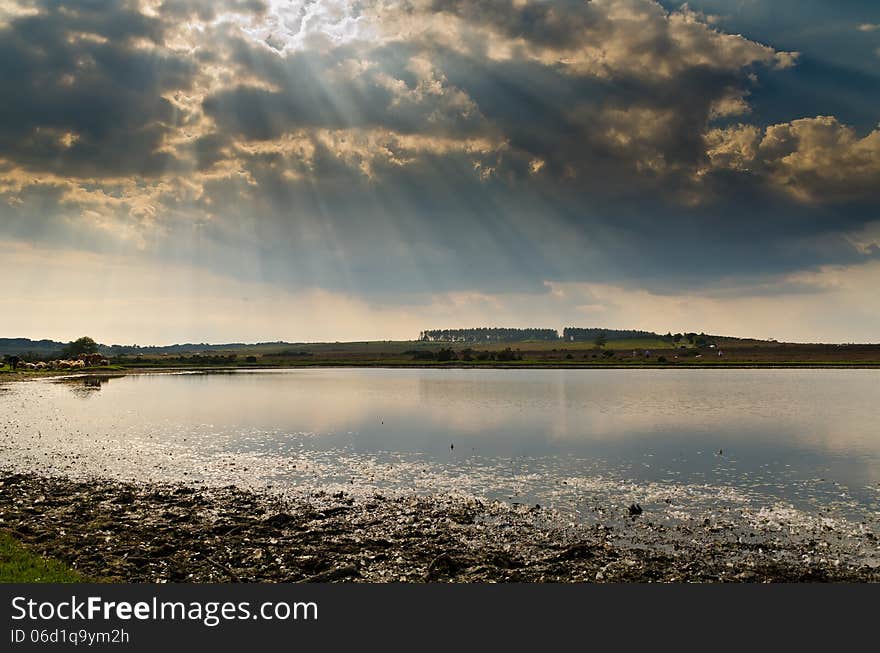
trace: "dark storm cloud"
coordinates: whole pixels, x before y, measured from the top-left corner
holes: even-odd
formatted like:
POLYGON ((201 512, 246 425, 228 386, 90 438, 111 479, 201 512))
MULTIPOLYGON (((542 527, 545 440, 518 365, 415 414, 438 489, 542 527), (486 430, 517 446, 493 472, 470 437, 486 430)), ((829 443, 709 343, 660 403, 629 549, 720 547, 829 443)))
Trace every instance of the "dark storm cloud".
POLYGON ((161 50, 135 47, 137 38, 158 45, 163 33, 162 22, 139 13, 134 3, 91 1, 68 3, 47 0, 39 5, 40 14, 15 18, 5 27, 0 27, 0 82, 4 99, 0 106, 0 150, 3 156, 36 171, 50 171, 75 177, 134 174, 156 175, 176 165, 172 154, 157 151, 166 132, 181 120, 173 105, 161 95, 167 92, 188 87, 196 69, 192 62, 161 50))
MULTIPOLYGON (((535 180, 527 187, 498 178, 476 179, 467 155, 430 157, 405 168, 379 167, 374 172, 384 183, 373 183, 326 151, 317 153, 313 164, 323 180, 317 185, 308 180, 291 181, 282 175, 291 166, 270 156, 255 157, 247 163, 256 183, 217 181, 206 194, 214 204, 236 206, 235 222, 214 221, 205 236, 233 247, 260 248, 261 277, 370 294, 430 289, 440 291, 477 287, 488 292, 542 292, 544 280, 587 280, 595 282, 636 284, 660 293, 710 288, 722 279, 779 275, 828 263, 851 264, 867 260, 844 234, 864 221, 866 207, 802 207, 785 196, 738 179, 716 180, 725 194, 743 190, 736 203, 724 202, 702 207, 684 207, 649 190, 634 190, 628 198, 579 193, 573 184, 562 189, 535 180)), ((236 265, 233 256, 224 265, 236 265)))
POLYGON ((605 17, 603 13, 588 2, 581 0, 559 0, 552 2, 539 2, 524 5, 511 0, 435 0, 429 5, 432 11, 453 14, 473 24, 490 25, 512 38, 522 38, 543 45, 558 47, 575 47, 581 42, 584 32, 593 29, 600 29, 605 17))
POLYGON ((256 44, 238 38, 229 40, 230 57, 241 69, 274 86, 277 90, 242 85, 221 91, 206 98, 203 105, 206 114, 216 121, 222 133, 266 141, 298 128, 321 127, 335 129, 351 127, 381 127, 405 133, 472 133, 485 124, 477 110, 462 96, 449 88, 428 92, 421 88, 407 65, 419 51, 405 46, 395 48, 392 57, 376 51, 369 52, 371 66, 362 72, 347 72, 347 66, 356 66, 360 52, 353 48, 339 47, 328 53, 301 52, 282 56, 256 44))
MULTIPOLYGON (((670 79, 646 74, 644 68, 629 69, 625 60, 612 66, 609 75, 581 74, 562 65, 548 65, 523 56, 496 62, 485 56, 485 37, 469 33, 462 37, 477 51, 459 52, 419 36, 411 43, 396 41, 387 46, 369 49, 365 54, 353 48, 337 48, 329 54, 299 53, 283 57, 244 39, 233 40, 233 58, 241 67, 279 88, 272 90, 245 85, 219 92, 206 99, 203 107, 225 132, 265 140, 300 127, 383 127, 403 132, 441 132, 468 135, 476 129, 498 133, 524 156, 539 157, 559 176, 577 167, 586 168, 598 162, 614 167, 620 158, 625 166, 614 178, 632 171, 633 159, 646 156, 637 148, 619 152, 606 138, 611 128, 638 129, 639 115, 632 115, 632 125, 608 124, 607 112, 647 109, 668 112, 668 123, 651 135, 650 146, 672 163, 683 161, 693 164, 702 153, 701 132, 715 103, 747 86, 750 62, 773 57, 757 45, 749 55, 725 55, 717 62, 688 64, 684 60, 710 46, 697 40, 693 52, 682 52, 662 17, 650 3, 640 3, 652 11, 653 21, 629 21, 620 31, 638 38, 638 57, 662 61, 668 57, 680 68, 670 79), (424 94, 409 65, 416 55, 427 56, 442 76, 443 92, 424 94), (351 78, 338 74, 343 61, 365 56, 373 66, 351 78), (472 100, 473 106, 454 105, 449 96, 458 91, 458 101, 472 100), (397 87, 382 83, 394 79, 397 87)), ((477 29, 489 26, 509 37, 555 48, 585 47, 612 36, 607 16, 587 2, 526 4, 488 0, 481 2, 434 2, 429 11, 455 15, 477 29)))
POLYGON ((669 15, 649 1, 516 3, 506 0, 413 2, 372 39, 324 39, 315 47, 277 47, 279 37, 256 38, 219 18, 230 11, 258 21, 272 9, 262 2, 168 0, 150 18, 133 3, 42 3, 40 15, 15 17, 0 29, 0 147, 3 159, 31 173, 55 173, 55 185, 0 184, 2 234, 20 239, 69 239, 79 225, 106 239, 114 222, 163 242, 158 255, 188 259, 239 277, 373 293, 468 289, 541 292, 545 280, 626 283, 668 292, 869 259, 872 250, 855 245, 850 234, 879 219, 880 139, 871 135, 869 120, 875 108, 851 92, 836 93, 829 67, 809 58, 803 72, 768 46, 716 31, 688 12, 669 15), (78 188, 79 178, 149 177, 125 189, 78 188), (185 21, 221 21, 193 30, 191 47, 170 48, 165 41, 185 21), (179 105, 165 99, 178 90, 188 99, 179 105), (839 112, 842 122, 814 117, 839 112), (258 264, 235 254, 253 251, 258 264))
MULTIPOLYGON (((635 282, 659 291, 710 286, 721 278, 781 274, 826 263, 858 263, 866 258, 844 234, 877 218, 870 199, 842 206, 806 205, 775 186, 762 171, 705 170, 697 183, 694 171, 708 165, 703 134, 718 103, 752 91, 756 59, 760 74, 770 74, 774 59, 759 49, 744 56, 722 52, 712 60, 709 44, 698 43, 695 63, 663 26, 648 26, 642 53, 658 61, 670 58, 680 63, 670 77, 651 76, 623 59, 605 75, 588 74, 518 55, 499 61, 434 42, 393 43, 363 52, 342 47, 330 53, 280 56, 243 39, 234 43, 237 62, 279 90, 240 87, 207 98, 205 108, 226 133, 254 139, 271 139, 305 126, 333 129, 382 127, 404 133, 442 133, 462 138, 482 132, 504 140, 504 151, 475 155, 423 153, 406 167, 375 161, 371 169, 376 181, 369 181, 320 143, 309 166, 278 154, 242 157, 257 182, 251 188, 224 189, 265 219, 255 225, 271 262, 290 249, 321 251, 332 241, 335 266, 303 265, 324 278, 313 280, 366 291, 431 284, 437 288, 537 289, 545 278, 635 282), (391 109, 396 96, 376 83, 378 73, 402 82, 411 93, 419 86, 409 66, 412 56, 427 52, 446 88, 462 92, 478 110, 479 120, 431 124, 424 118, 437 107, 411 104, 409 114, 391 109), (366 56, 372 67, 351 79, 333 76, 343 60, 366 56), (414 266, 407 253, 419 251, 416 276, 395 273, 414 266), (474 160, 494 173, 486 180, 473 174, 474 160), (309 179, 292 182, 281 175, 296 168, 309 179), (537 175, 529 167, 534 160, 542 163, 537 175), (683 201, 688 194, 700 196, 698 203, 683 201), (306 233, 314 240, 298 249, 306 233), (403 242, 405 254, 397 255, 396 244, 403 242), (620 133, 624 143, 608 136, 620 133)), ((519 9, 511 3, 437 3, 431 8, 465 18, 471 26, 490 25, 507 36, 549 47, 574 47, 589 29, 600 34, 605 20, 589 6, 564 7, 553 2, 519 9)), ((292 281, 308 271, 281 266, 272 273, 292 281)), ((743 118, 735 116, 717 122, 722 125, 743 118)), ((483 48, 477 39, 466 43, 483 48)))
POLYGON ((642 176, 636 168, 640 160, 662 157, 666 173, 681 165, 695 166, 704 154, 701 126, 707 122, 713 105, 746 84, 746 71, 693 66, 670 79, 658 80, 624 72, 613 78, 575 75, 558 66, 547 66, 531 60, 493 61, 474 57, 436 45, 426 54, 442 76, 442 89, 432 94, 422 92, 410 66, 413 57, 425 51, 398 43, 369 51, 370 68, 350 79, 339 72, 342 65, 359 53, 341 48, 328 55, 304 53, 281 57, 244 40, 234 41, 235 60, 253 75, 277 87, 278 91, 244 85, 217 92, 204 100, 204 111, 217 122, 222 134, 262 140, 274 139, 291 130, 314 127, 334 129, 379 127, 402 133, 438 134, 466 138, 481 134, 504 140, 510 146, 498 172, 527 177, 531 160, 541 159, 544 175, 560 181, 578 172, 575 183, 581 188, 606 192, 631 190, 634 177, 647 186, 669 185, 655 170, 642 176), (608 137, 612 131, 641 133, 623 148, 608 137))
MULTIPOLYGON (((633 178, 641 177, 636 167, 637 162, 659 153, 668 165, 695 165, 702 156, 704 149, 700 130, 693 127, 706 124, 712 104, 743 80, 738 74, 701 68, 690 70, 672 80, 649 80, 623 76, 612 79, 573 77, 560 69, 544 67, 533 62, 500 62, 489 67, 453 53, 439 53, 450 81, 464 89, 474 100, 489 123, 495 125, 517 152, 546 161, 546 172, 560 179, 574 171, 579 172, 577 183, 580 187, 598 187, 606 191, 623 188, 631 190, 633 178), (629 135, 631 139, 623 147, 608 136, 614 129, 629 135), (653 113, 663 123, 653 127, 650 123, 653 113)), ((652 174, 639 181, 652 186, 652 174)))

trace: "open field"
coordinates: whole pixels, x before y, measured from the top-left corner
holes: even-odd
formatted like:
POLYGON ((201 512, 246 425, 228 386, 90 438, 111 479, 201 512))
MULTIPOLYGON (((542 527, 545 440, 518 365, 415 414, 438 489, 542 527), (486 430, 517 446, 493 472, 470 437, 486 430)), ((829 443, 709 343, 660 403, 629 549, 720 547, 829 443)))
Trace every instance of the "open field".
POLYGON ((127 370, 164 368, 191 369, 318 367, 482 367, 538 368, 545 367, 574 368, 662 367, 666 368, 789 367, 880 367, 880 345, 788 344, 718 338, 714 340, 715 347, 677 346, 659 339, 618 340, 610 341, 600 348, 591 343, 579 342, 573 343, 540 341, 490 344, 478 347, 455 343, 435 343, 412 341, 392 341, 329 343, 308 343, 279 346, 262 345, 201 353, 165 354, 161 353, 119 357, 112 360, 112 366, 79 370, 12 371, 8 365, 0 368, 0 381, 75 373, 119 373, 127 370), (439 355, 442 349, 452 350, 451 357, 439 355))
POLYGON ((416 341, 390 341, 335 343, 310 343, 274 348, 264 346, 227 351, 213 351, 208 354, 152 355, 119 358, 116 362, 125 367, 150 366, 205 366, 220 365, 274 367, 303 366, 380 366, 553 367, 708 366, 799 366, 803 365, 880 366, 880 345, 842 345, 773 343, 720 338, 713 340, 714 347, 677 344, 660 339, 610 340, 602 348, 588 342, 528 341, 509 343, 494 343, 478 346, 461 343, 436 343, 416 341), (440 349, 450 349, 454 353, 451 360, 441 360, 440 349))

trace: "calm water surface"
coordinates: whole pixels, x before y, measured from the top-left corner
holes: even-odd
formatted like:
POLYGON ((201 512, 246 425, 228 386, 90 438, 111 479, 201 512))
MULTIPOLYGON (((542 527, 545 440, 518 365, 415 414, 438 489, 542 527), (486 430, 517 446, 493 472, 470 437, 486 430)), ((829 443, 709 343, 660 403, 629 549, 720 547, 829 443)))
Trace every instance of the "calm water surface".
POLYGON ((554 370, 312 369, 262 372, 135 375, 86 386, 82 379, 66 384, 46 380, 8 385, 0 392, 0 464, 123 478, 239 484, 302 491, 345 489, 362 492, 460 492, 513 503, 541 503, 575 515, 586 515, 597 500, 687 507, 707 503, 758 507, 776 504, 807 512, 844 515, 849 519, 877 519, 880 486, 880 370, 554 370))

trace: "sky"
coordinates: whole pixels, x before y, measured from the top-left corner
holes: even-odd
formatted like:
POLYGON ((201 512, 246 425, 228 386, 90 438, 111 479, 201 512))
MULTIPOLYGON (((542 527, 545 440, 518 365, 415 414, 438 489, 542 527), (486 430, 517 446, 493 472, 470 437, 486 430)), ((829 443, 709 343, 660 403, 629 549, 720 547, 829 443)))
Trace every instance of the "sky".
POLYGON ((86 334, 106 343, 305 341, 411 339, 424 329, 482 326, 589 327, 690 331, 807 342, 880 342, 880 4, 870 0, 695 0, 688 3, 625 0, 0 0, 0 336, 70 340, 86 334))

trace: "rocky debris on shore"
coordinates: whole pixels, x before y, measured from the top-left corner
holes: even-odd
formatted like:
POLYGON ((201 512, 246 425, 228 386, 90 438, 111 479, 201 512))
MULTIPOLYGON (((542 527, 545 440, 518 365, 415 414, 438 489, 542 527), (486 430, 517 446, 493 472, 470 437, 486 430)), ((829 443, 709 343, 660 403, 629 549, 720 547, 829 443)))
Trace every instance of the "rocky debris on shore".
POLYGON ((643 517, 624 526, 632 532, 618 533, 620 526, 592 525, 558 527, 540 519, 541 507, 518 511, 502 505, 446 496, 355 499, 341 492, 331 495, 319 492, 301 499, 251 492, 232 487, 208 488, 179 485, 135 484, 96 479, 88 481, 0 472, 0 526, 38 553, 57 558, 94 579, 121 582, 491 582, 842 581, 879 581, 880 569, 830 561, 805 550, 800 542, 758 545, 748 538, 719 537, 709 526, 704 532, 664 533, 643 517))

